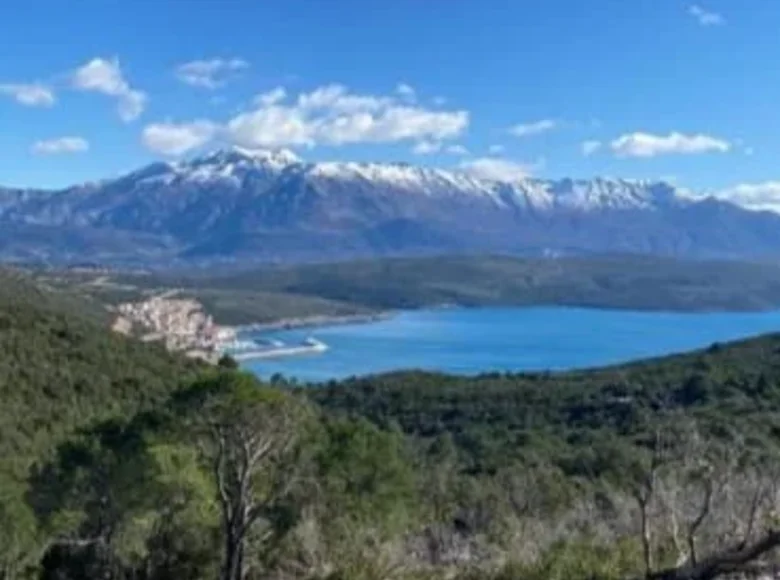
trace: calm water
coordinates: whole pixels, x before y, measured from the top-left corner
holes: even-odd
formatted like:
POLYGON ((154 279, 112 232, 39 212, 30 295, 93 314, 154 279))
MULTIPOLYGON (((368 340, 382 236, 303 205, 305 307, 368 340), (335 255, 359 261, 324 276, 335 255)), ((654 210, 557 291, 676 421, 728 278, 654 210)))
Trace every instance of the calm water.
POLYGON ((597 366, 699 348, 717 341, 725 341, 780 330, 780 311, 757 313, 708 313, 702 314, 656 313, 565 308, 516 308, 510 309, 439 310, 407 312, 377 323, 278 332, 264 335, 295 343, 310 335, 327 343, 331 347, 325 354, 246 363, 245 367, 265 378, 277 372, 309 382, 402 369, 425 369, 467 374, 496 370, 557 370, 597 366))

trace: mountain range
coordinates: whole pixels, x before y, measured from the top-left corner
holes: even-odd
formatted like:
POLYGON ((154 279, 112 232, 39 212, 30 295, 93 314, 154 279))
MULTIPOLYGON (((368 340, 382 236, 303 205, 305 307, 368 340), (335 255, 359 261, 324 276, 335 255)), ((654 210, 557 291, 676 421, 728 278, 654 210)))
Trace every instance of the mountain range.
POLYGON ((84 262, 146 265, 315 261, 371 256, 488 253, 547 255, 623 252, 695 258, 763 258, 780 256, 780 214, 747 210, 731 203, 713 198, 694 198, 668 183, 617 179, 549 180, 531 178, 505 181, 483 179, 461 172, 399 164, 336 162, 307 163, 288 151, 252 151, 230 148, 185 161, 154 163, 117 178, 55 190, 0 188, 0 258, 15 261, 84 262))

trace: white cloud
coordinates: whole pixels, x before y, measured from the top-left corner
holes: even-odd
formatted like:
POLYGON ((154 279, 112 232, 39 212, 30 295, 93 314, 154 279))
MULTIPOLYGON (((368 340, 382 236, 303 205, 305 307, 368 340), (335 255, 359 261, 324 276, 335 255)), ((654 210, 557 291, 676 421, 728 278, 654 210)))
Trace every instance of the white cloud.
POLYGON ((50 88, 38 83, 28 84, 20 84, 10 83, 8 84, 0 84, 0 94, 7 95, 13 98, 20 104, 33 107, 49 107, 53 105, 56 99, 54 93, 50 88))
POLYGON ((286 88, 279 86, 271 90, 260 94, 255 97, 255 104, 267 107, 274 105, 284 100, 287 95, 286 88))
POLYGON ((329 111, 335 113, 356 113, 366 111, 376 111, 391 106, 395 101, 392 97, 379 97, 371 95, 360 95, 350 94, 348 88, 339 84, 331 84, 316 89, 309 93, 300 94, 297 101, 299 109, 310 112, 320 111, 329 111))
POLYGON ((259 102, 254 110, 236 116, 227 123, 227 135, 235 144, 246 147, 313 146, 318 144, 339 145, 354 143, 381 143, 405 141, 429 141, 436 142, 459 137, 469 124, 469 114, 465 111, 434 111, 400 102, 396 97, 353 94, 344 85, 330 84, 299 95, 292 104, 268 103, 259 102))
POLYGON ((485 157, 462 162, 458 165, 460 169, 478 178, 485 179, 503 181, 515 181, 524 179, 530 176, 535 168, 534 165, 525 164, 503 159, 489 157, 485 157))
POLYGON ((588 156, 592 155, 600 150, 602 146, 602 142, 595 140, 589 140, 581 143, 581 148, 583 155, 588 156))
POLYGON ((405 83, 399 83, 396 88, 396 93, 401 97, 406 100, 414 102, 416 98, 416 92, 414 88, 409 85, 405 83))
POLYGON ((231 74, 249 67, 249 63, 240 58, 226 59, 215 58, 207 60, 197 60, 185 63, 177 67, 176 72, 177 78, 183 82, 192 86, 215 89, 227 83, 231 74))
POLYGON ((524 137, 544 133, 552 130, 558 127, 558 122, 551 119, 545 119, 525 124, 518 124, 510 128, 509 129, 509 133, 518 137, 524 137))
POLYGON ((417 155, 427 155, 436 153, 440 151, 442 147, 441 143, 426 141, 421 141, 413 146, 412 152, 417 155))
POLYGON ((146 94, 141 91, 132 88, 124 78, 117 58, 110 60, 99 58, 95 58, 76 70, 72 77, 72 84, 77 90, 96 92, 118 99, 118 112, 121 119, 126 122, 136 119, 145 109, 147 98, 146 94))
POLYGON ((126 122, 132 121, 138 118, 143 112, 145 108, 147 99, 146 94, 140 91, 135 90, 131 90, 119 97, 118 108, 118 112, 121 119, 126 122))
POLYGON ((84 152, 89 149, 89 142, 83 138, 74 136, 63 137, 38 141, 32 145, 31 150, 33 153, 43 155, 60 154, 84 152))
POLYGON ((180 155, 204 145, 213 139, 219 131, 218 125, 209 121, 200 120, 187 123, 177 124, 168 122, 152 124, 145 127, 142 133, 142 141, 147 148, 157 153, 172 156, 180 155))
POLYGON ((459 144, 455 144, 447 147, 447 153, 454 155, 458 155, 463 156, 469 155, 469 150, 464 146, 459 144))
POLYGON ((493 155, 497 155, 502 153, 505 151, 505 147, 503 145, 493 144, 495 145, 490 145, 488 149, 489 153, 493 155))
POLYGON ((267 107, 261 107, 252 112, 240 114, 229 121, 227 125, 227 133, 232 141, 237 144, 249 148, 275 147, 286 146, 314 146, 316 142, 316 128, 308 123, 306 118, 293 108, 274 105, 267 107))
POLYGON ((717 192, 711 195, 718 199, 731 202, 750 210, 766 210, 780 213, 780 181, 769 181, 765 182, 748 184, 749 183, 741 184, 717 192))
POLYGON ((730 150, 731 145, 728 141, 718 138, 703 134, 687 135, 677 132, 673 132, 665 136, 661 135, 656 135, 640 132, 622 135, 609 144, 615 154, 621 157, 642 157, 646 158, 669 154, 699 154, 713 152, 723 153, 730 150))
POLYGON ((707 10, 699 5, 691 5, 688 10, 689 15, 690 15, 698 21, 700 25, 707 27, 712 26, 717 26, 725 24, 725 19, 721 14, 707 10))
POLYGON ((433 141, 420 141, 413 146, 412 152, 417 155, 428 155, 444 151, 451 155, 464 156, 470 155, 468 149, 464 146, 460 144, 456 144, 450 145, 445 148, 442 143, 433 141))
POLYGON ((245 148, 305 147, 367 143, 413 142, 417 152, 444 147, 444 141, 458 138, 469 126, 469 112, 461 110, 430 110, 423 107, 402 102, 398 97, 355 94, 342 85, 332 84, 290 97, 281 86, 255 97, 253 109, 237 115, 222 124, 202 120, 179 124, 163 123, 148 126, 144 131, 143 142, 151 149, 159 153, 177 155, 208 142, 218 135, 226 141, 245 148))

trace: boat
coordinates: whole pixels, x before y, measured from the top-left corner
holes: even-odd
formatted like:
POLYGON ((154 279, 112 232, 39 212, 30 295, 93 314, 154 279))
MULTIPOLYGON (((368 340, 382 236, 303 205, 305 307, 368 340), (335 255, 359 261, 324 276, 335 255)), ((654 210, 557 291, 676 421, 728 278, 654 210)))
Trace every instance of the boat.
POLYGON ((324 343, 318 340, 313 337, 307 337, 302 343, 303 345, 311 347, 314 351, 321 352, 327 350, 328 346, 324 343))
POLYGON ((221 351, 239 361, 274 358, 312 354, 318 354, 324 352, 329 348, 327 344, 312 337, 307 337, 299 345, 289 345, 281 341, 272 339, 261 342, 252 340, 234 341, 220 345, 221 351))

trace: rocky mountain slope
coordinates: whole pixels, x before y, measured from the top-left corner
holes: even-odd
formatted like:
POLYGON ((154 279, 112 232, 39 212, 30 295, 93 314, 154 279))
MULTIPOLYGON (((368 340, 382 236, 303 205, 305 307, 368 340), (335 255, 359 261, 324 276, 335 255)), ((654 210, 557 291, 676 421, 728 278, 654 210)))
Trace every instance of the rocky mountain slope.
POLYGON ((0 258, 21 260, 92 261, 152 264, 173 260, 185 263, 323 260, 362 256, 497 252, 524 254, 626 252, 692 257, 763 257, 780 255, 780 215, 752 212, 715 199, 692 200, 667 183, 605 179, 556 181, 533 179, 505 182, 478 179, 464 173, 399 164, 348 163, 306 163, 289 151, 248 151, 235 149, 218 151, 187 162, 155 163, 118 178, 54 191, 0 189, 0 258))

